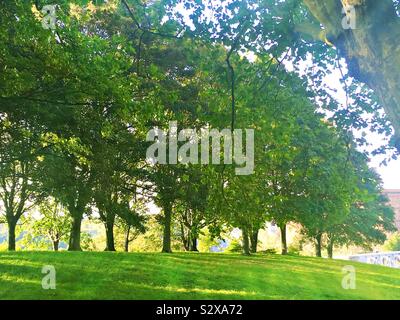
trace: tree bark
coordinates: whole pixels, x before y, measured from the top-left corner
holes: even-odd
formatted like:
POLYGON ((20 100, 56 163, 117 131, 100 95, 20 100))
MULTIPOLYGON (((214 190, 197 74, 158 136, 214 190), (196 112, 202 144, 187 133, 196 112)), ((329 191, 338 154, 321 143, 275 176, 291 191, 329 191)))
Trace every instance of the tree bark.
POLYGON ((8 219, 8 250, 11 251, 15 251, 16 249, 16 221, 13 220, 15 219, 8 219))
POLYGON ((286 255, 288 253, 287 244, 287 231, 286 224, 282 224, 279 226, 281 233, 281 243, 282 249, 281 253, 282 255, 286 255))
POLYGON ((54 251, 58 251, 59 249, 59 240, 54 240, 53 243, 53 249, 54 251))
POLYGON ((164 208, 164 219, 163 240, 163 245, 162 252, 165 253, 172 253, 171 246, 171 228, 172 212, 172 208, 171 204, 165 204, 163 210, 164 208))
POLYGON ((110 213, 108 213, 107 216, 107 221, 105 222, 106 238, 106 246, 105 251, 116 251, 115 247, 114 234, 114 227, 115 215, 110 213))
POLYGON ((68 251, 82 251, 80 244, 81 234, 81 225, 83 217, 83 214, 75 214, 73 215, 72 216, 72 223, 69 242, 68 251))
POLYGON ((192 237, 190 244, 190 251, 193 252, 198 252, 197 245, 197 238, 193 236, 192 237))
POLYGON ((188 236, 186 236, 185 231, 185 227, 183 223, 181 221, 181 238, 183 246, 185 251, 190 251, 190 241, 189 236, 190 238, 190 233, 188 233, 188 236))
POLYGON ((310 11, 325 28, 327 32, 329 41, 333 43, 339 50, 339 54, 346 59, 349 69, 349 75, 364 83, 374 90, 395 130, 396 136, 395 145, 400 152, 400 83, 399 79, 400 69, 400 40, 400 19, 396 13, 393 0, 346 0, 347 4, 354 5, 356 29, 343 28, 342 22, 345 16, 342 12, 342 5, 340 0, 303 0, 310 11))
POLYGON ((327 248, 328 258, 332 259, 333 257, 333 252, 334 240, 330 238, 328 241, 327 248))
POLYGON ((125 252, 129 252, 129 244, 130 240, 129 242, 130 230, 131 226, 128 226, 128 228, 125 235, 125 239, 124 250, 125 252))
POLYGON ((250 249, 249 237, 248 232, 246 228, 244 228, 242 229, 243 247, 243 254, 245 255, 249 255, 251 254, 250 249))
POLYGON ((258 240, 259 229, 258 229, 254 231, 253 231, 250 238, 251 246, 251 253, 255 253, 257 252, 258 240))
POLYGON ((315 238, 315 244, 316 256, 318 257, 322 257, 322 234, 318 234, 315 238))

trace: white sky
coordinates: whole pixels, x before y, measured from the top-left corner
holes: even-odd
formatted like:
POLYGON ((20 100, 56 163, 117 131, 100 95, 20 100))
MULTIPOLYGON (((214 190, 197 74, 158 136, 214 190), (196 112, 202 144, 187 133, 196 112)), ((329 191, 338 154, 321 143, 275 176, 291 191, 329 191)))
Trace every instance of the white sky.
POLYGON ((371 164, 371 168, 372 167, 376 168, 378 172, 381 176, 384 184, 384 188, 387 189, 400 189, 400 160, 392 161, 385 167, 386 166, 383 166, 379 167, 379 161, 376 161, 376 159, 373 159, 371 164))

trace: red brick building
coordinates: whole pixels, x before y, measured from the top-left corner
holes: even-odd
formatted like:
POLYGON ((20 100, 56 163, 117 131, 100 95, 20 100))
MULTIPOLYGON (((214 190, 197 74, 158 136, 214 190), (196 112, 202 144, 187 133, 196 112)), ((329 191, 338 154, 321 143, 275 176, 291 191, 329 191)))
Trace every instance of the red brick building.
POLYGON ((386 189, 388 190, 384 190, 384 194, 389 198, 391 206, 394 208, 395 214, 395 223, 399 231, 400 231, 400 189, 386 189))

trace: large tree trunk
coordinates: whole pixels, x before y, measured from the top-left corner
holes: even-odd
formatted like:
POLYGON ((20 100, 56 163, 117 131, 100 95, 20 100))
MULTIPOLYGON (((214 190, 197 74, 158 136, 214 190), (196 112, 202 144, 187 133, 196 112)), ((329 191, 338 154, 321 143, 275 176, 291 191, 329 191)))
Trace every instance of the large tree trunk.
POLYGON ((105 251, 116 251, 115 247, 114 234, 114 227, 115 215, 110 213, 107 213, 107 221, 105 222, 106 238, 106 246, 105 251))
POLYGON ((8 250, 11 251, 15 251, 16 249, 16 223, 15 219, 8 219, 8 250))
POLYGON ((83 215, 84 214, 73 214, 72 217, 72 223, 69 242, 68 251, 82 251, 80 244, 81 234, 81 226, 83 215))
POLYGON ((256 253, 257 251, 258 239, 259 229, 256 230, 251 233, 250 241, 251 243, 251 253, 256 253))
POLYGON ((246 228, 244 228, 242 229, 243 247, 243 254, 246 255, 250 255, 250 247, 249 236, 248 232, 246 228))
POLYGON ((393 0, 345 0, 344 2, 354 6, 355 12, 356 29, 343 28, 342 22, 345 17, 342 13, 342 3, 338 0, 303 0, 310 11, 327 30, 328 38, 339 50, 339 54, 347 60, 350 75, 360 81, 365 83, 376 92, 396 133, 396 147, 400 152, 400 29, 400 19, 396 13, 393 0))
POLYGON ((281 253, 282 255, 286 255, 288 253, 287 244, 287 231, 286 224, 282 224, 279 226, 281 233, 281 243, 282 249, 281 253))
POLYGON ((198 252, 197 245, 197 239, 196 237, 192 235, 190 243, 190 251, 194 252, 198 252))
POLYGON ((322 234, 318 234, 315 238, 315 248, 316 256, 318 257, 322 257, 322 234))
POLYGON ((171 247, 171 228, 172 212, 172 208, 171 204, 165 204, 163 210, 164 208, 164 219, 163 240, 163 245, 162 252, 165 253, 170 253, 172 252, 171 247))

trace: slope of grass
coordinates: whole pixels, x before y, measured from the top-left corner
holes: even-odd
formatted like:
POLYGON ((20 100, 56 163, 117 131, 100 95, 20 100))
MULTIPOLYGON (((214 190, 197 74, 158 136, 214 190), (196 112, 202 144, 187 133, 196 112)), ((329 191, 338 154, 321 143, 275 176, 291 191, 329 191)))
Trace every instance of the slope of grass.
POLYGON ((22 252, 8 253, 2 252, 0 256, 0 299, 400 299, 400 270, 336 260, 332 261, 307 257, 297 257, 273 255, 259 255, 248 257, 224 254, 197 254, 183 253, 167 254, 88 252, 22 252), (41 273, 43 265, 53 265, 56 270, 56 290, 44 290, 41 285, 43 274, 41 273), (341 285, 343 276, 342 267, 346 265, 353 265, 356 269, 356 290, 344 290, 341 285))

